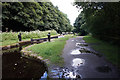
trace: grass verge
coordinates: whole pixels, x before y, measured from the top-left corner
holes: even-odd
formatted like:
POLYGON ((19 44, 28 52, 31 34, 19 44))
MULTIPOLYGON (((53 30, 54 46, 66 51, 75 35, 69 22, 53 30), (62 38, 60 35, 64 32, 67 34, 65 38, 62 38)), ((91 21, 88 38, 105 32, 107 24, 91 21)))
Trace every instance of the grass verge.
POLYGON ((63 61, 62 56, 61 58, 61 54, 65 44, 66 44, 66 40, 67 40, 71 37, 73 36, 69 35, 68 35, 62 38, 55 39, 54 41, 50 42, 43 43, 39 44, 37 44, 27 49, 31 51, 33 51, 31 52, 38 54, 36 55, 41 56, 45 59, 51 60, 49 61, 55 64, 62 65, 63 61))
POLYGON ((96 39, 90 36, 86 36, 83 38, 85 41, 85 42, 90 43, 94 43, 94 44, 90 46, 97 51, 101 52, 102 53, 106 56, 107 60, 108 60, 119 67, 120 69, 120 59, 119 58, 120 54, 119 53, 120 47, 106 42, 96 39))
POLYGON ((30 40, 32 37, 33 39, 38 38, 36 39, 47 37, 48 32, 50 32, 52 36, 55 35, 57 35, 57 32, 53 30, 43 31, 35 30, 37 31, 23 32, 4 32, 0 33, 0 36, 2 36, 2 39, 0 39, 0 46, 10 45, 11 44, 19 42, 18 39, 18 34, 21 33, 22 33, 21 37, 22 35, 22 40, 25 41, 26 40, 30 40))

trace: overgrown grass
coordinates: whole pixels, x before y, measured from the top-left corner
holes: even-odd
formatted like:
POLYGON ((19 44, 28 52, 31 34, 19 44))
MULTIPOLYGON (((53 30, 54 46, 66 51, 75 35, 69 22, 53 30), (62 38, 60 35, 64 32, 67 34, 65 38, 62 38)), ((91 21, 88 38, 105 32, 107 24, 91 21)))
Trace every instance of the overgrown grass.
POLYGON ((59 65, 63 63, 63 61, 61 55, 63 49, 65 44, 66 44, 66 40, 67 40, 71 37, 73 36, 68 35, 70 36, 64 36, 66 37, 56 39, 52 42, 40 43, 42 44, 37 44, 29 48, 28 50, 30 50, 35 53, 39 56, 41 56, 45 59, 51 60, 49 61, 55 64, 58 64, 59 62, 59 65))
POLYGON ((18 41, 18 34, 21 33, 22 33, 22 40, 30 40, 32 38, 40 38, 47 37, 48 32, 50 32, 52 36, 53 35, 57 35, 57 32, 53 30, 43 31, 42 31, 36 30, 38 31, 24 32, 4 32, 0 33, 0 36, 2 36, 2 39, 0 41, 0 46, 8 45, 11 44, 19 42, 18 41))
POLYGON ((119 52, 120 48, 119 46, 108 43, 94 38, 90 36, 85 36, 83 39, 86 41, 84 42, 91 43, 97 43, 90 46, 94 47, 92 48, 102 53, 104 53, 105 57, 106 55, 107 60, 108 60, 114 64, 118 66, 119 66, 120 69, 120 61, 119 56, 120 56, 119 52))

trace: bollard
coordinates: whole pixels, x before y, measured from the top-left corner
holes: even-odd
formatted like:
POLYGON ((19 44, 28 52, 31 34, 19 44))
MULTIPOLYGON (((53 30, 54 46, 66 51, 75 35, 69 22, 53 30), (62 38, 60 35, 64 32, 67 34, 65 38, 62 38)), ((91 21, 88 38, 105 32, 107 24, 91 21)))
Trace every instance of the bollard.
POLYGON ((19 41, 22 41, 21 34, 20 32, 18 36, 19 41))
POLYGON ((48 40, 50 43, 50 31, 47 36, 48 36, 48 40))
POLYGON ((20 52, 22 50, 22 46, 20 46, 19 49, 20 52))
POLYGON ((34 41, 31 37, 31 44, 33 44, 33 40, 34 41))

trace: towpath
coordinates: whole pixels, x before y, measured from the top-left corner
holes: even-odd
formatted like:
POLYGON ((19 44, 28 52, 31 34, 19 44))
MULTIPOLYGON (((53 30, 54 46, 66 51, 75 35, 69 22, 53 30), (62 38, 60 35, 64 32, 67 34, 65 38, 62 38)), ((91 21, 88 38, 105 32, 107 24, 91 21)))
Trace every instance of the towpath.
POLYGON ((64 48, 62 56, 64 59, 64 66, 62 67, 57 67, 52 69, 50 73, 52 78, 79 78, 83 79, 81 78, 118 78, 119 76, 118 70, 110 63, 106 61, 105 57, 100 53, 99 53, 91 48, 89 44, 85 43, 85 40, 84 42, 82 35, 81 37, 73 38, 69 39, 66 44, 64 48))

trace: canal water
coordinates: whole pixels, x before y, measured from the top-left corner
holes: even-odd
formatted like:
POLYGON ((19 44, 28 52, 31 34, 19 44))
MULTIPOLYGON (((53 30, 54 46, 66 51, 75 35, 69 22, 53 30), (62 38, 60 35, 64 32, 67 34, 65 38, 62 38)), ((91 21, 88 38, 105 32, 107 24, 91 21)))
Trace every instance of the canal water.
POLYGON ((22 54, 18 48, 17 49, 7 50, 8 51, 3 51, 2 58, 2 80, 9 79, 15 79, 17 80, 18 78, 21 79, 26 79, 24 80, 28 79, 37 80, 41 80, 42 78, 46 78, 45 75, 46 77, 45 73, 47 72, 47 68, 45 63, 44 62, 40 60, 36 60, 32 58, 27 58, 23 56, 22 55, 22 54))

